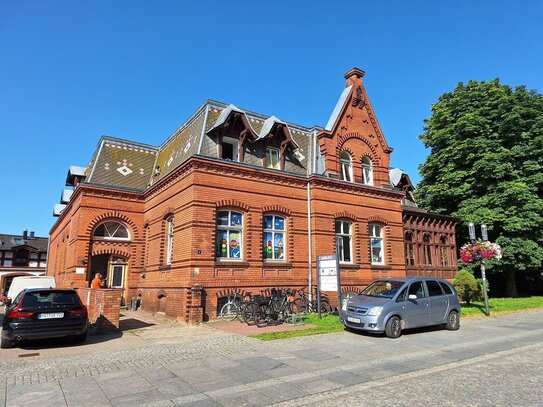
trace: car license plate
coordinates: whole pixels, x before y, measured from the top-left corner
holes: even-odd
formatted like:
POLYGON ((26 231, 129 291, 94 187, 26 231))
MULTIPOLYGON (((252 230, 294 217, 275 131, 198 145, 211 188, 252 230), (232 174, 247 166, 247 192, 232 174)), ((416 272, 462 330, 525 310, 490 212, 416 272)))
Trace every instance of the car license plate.
POLYGON ((361 321, 359 318, 347 317, 347 321, 349 322, 358 323, 358 324, 362 322, 361 321))
POLYGON ((63 312, 59 312, 57 313, 42 313, 38 314, 38 319, 51 319, 62 318, 64 317, 64 313, 63 312))

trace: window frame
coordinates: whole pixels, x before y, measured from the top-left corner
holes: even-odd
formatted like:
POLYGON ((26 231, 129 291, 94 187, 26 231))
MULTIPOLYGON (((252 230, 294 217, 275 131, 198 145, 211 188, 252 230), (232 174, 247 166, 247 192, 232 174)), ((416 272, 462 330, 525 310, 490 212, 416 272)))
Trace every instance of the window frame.
POLYGON ((432 247, 431 236, 428 232, 423 235, 423 253, 424 265, 427 266, 433 266, 432 251, 432 247))
POLYGON ((450 262, 449 259, 449 248, 447 240, 448 240, 446 236, 442 234, 439 239, 439 249, 440 265, 443 267, 448 267, 450 262))
POLYGON ((221 143, 222 153, 220 158, 225 160, 229 160, 233 162, 239 162, 239 139, 234 138, 226 136, 222 138, 221 143), (228 158, 224 158, 224 144, 226 143, 231 144, 233 147, 233 157, 231 160, 228 158))
POLYGON ((221 261, 242 261, 244 257, 243 248, 244 248, 243 237, 244 222, 245 214, 239 210, 233 209, 221 209, 216 211, 216 229, 215 227, 216 243, 215 247, 216 253, 216 260, 221 261), (239 238, 237 241, 241 247, 239 250, 239 257, 231 257, 231 251, 234 249, 228 249, 231 240, 230 236, 233 231, 239 233, 239 238), (227 257, 219 256, 219 233, 222 231, 226 231, 227 239, 227 245, 227 257), (232 212, 241 216, 241 226, 232 225, 232 212), (222 212, 227 212, 227 225, 219 225, 219 214, 222 212))
POLYGON ((353 264, 353 222, 343 219, 336 219, 334 223, 334 229, 336 240, 336 253, 338 256, 338 260, 340 264, 353 264), (348 238, 349 244, 349 259, 350 260, 346 261, 344 255, 344 238, 348 238), (343 225, 348 225, 348 232, 345 234, 343 225), (339 228, 340 232, 336 232, 338 223, 341 224, 339 228), (342 250, 339 250, 341 245, 342 250))
POLYGON ((373 185, 373 160, 368 156, 363 156, 361 161, 362 167, 362 183, 365 185, 373 185), (365 162, 365 160, 369 161, 369 163, 365 162))
POLYGON ((171 216, 166 219, 166 248, 165 265, 169 266, 172 264, 173 252, 174 231, 175 221, 174 217, 171 216))
POLYGON ((370 249, 370 263, 373 265, 385 265, 384 237, 384 232, 385 226, 379 223, 369 223, 368 226, 370 249), (377 262, 373 260, 373 250, 374 246, 373 245, 374 241, 380 242, 381 254, 381 261, 377 262), (376 236, 372 235, 372 225, 375 231, 375 227, 380 227, 380 235, 376 236))
POLYGON ((281 155, 280 150, 279 148, 271 147, 266 147, 265 152, 265 167, 267 168, 280 170, 281 168, 281 155), (271 153, 275 153, 277 157, 277 159, 276 166, 273 166, 270 160, 270 158, 272 154, 271 153), (269 154, 270 152, 270 157, 268 157, 268 152, 269 154))
POLYGON ((266 213, 263 217, 263 257, 264 261, 269 262, 286 262, 286 257, 287 252, 285 244, 287 240, 287 225, 286 218, 283 214, 270 213, 266 213), (275 240, 276 234, 283 234, 282 242, 283 240, 282 250, 283 258, 275 258, 275 250, 276 252, 275 240), (271 233, 272 237, 271 241, 272 243, 272 258, 267 258, 266 255, 268 246, 266 240, 266 234, 271 233), (275 229, 276 224, 275 222, 276 218, 281 218, 283 221, 283 229, 275 229), (266 217, 272 217, 272 228, 266 228, 266 217))
POLYGON ((349 152, 345 151, 341 151, 340 158, 341 180, 349 182, 353 182, 354 181, 353 174, 353 164, 352 157, 349 152), (347 166, 348 170, 348 175, 345 170, 345 166, 347 166), (344 155, 348 156, 348 159, 343 157, 345 156, 344 155))
MULTIPOLYGON (((124 223, 116 220, 105 220, 107 221, 100 222, 94 229, 92 236, 92 240, 111 241, 131 241, 131 237, 130 230, 124 223), (127 237, 100 236, 96 236, 97 231, 103 224, 105 231, 109 233, 109 229, 105 225, 109 223, 111 224, 115 223, 123 227, 126 231, 127 237)), ((113 234, 117 232, 119 228, 117 228, 113 234)))
POLYGON ((404 242, 405 258, 406 266, 415 266, 415 250, 414 233, 410 231, 407 231, 404 236, 404 242), (408 236, 410 236, 410 239, 408 239, 408 236))

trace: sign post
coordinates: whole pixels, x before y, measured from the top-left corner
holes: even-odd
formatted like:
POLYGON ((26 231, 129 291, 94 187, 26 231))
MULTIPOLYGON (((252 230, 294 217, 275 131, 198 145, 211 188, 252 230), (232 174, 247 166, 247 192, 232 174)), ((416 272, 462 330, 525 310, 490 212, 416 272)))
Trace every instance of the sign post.
POLYGON ((337 255, 330 255, 326 256, 317 256, 317 296, 318 318, 321 319, 321 291, 336 291, 338 295, 338 304, 340 304, 341 298, 341 291, 339 267, 339 263, 337 255))

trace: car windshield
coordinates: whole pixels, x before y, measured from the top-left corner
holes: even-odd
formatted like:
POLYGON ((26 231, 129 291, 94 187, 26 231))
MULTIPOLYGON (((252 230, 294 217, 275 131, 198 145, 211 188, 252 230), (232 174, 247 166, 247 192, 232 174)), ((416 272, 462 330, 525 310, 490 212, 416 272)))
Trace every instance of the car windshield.
POLYGON ((31 307, 46 307, 51 306, 74 305, 78 305, 80 304, 76 293, 71 292, 55 291, 36 292, 26 293, 23 304, 24 308, 31 307))
POLYGON ((373 283, 363 290, 360 295, 372 297, 386 298, 390 299, 393 298, 400 289, 404 284, 404 281, 399 281, 387 280, 385 281, 377 281, 373 283))

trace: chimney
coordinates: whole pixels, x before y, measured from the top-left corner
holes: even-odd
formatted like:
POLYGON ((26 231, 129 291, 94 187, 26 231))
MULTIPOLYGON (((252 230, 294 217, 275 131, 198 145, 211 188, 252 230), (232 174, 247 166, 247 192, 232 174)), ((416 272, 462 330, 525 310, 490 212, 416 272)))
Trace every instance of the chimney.
POLYGON ((35 238, 35 231, 30 231, 30 238, 33 238, 31 239, 35 238))
POLYGON ((23 233, 23 239, 27 239, 28 235, 28 230, 24 230, 23 233))
POLYGON ((362 78, 365 74, 366 73, 362 70, 356 67, 355 67, 350 70, 346 72, 344 76, 347 81, 346 83, 346 87, 347 87, 354 84, 357 85, 361 85, 362 83, 362 78))

